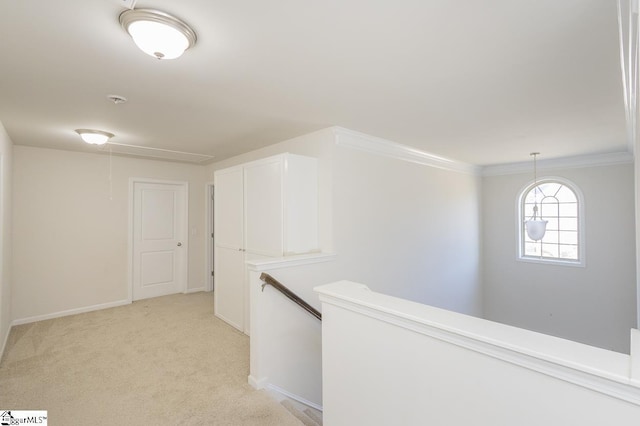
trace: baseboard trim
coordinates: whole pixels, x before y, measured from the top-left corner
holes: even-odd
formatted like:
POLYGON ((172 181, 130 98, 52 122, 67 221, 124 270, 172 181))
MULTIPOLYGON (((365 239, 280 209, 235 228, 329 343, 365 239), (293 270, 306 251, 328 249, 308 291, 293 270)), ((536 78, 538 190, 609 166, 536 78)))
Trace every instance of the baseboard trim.
POLYGON ((101 304, 61 311, 49 314, 35 316, 13 320, 11 324, 12 326, 25 324, 67 316, 79 314, 88 312, 110 308, 127 305, 132 302, 129 300, 122 300, 120 301, 112 302, 101 304))
POLYGON ((198 287, 200 288, 186 289, 184 292, 184 294, 188 294, 192 293, 208 291, 206 287, 198 287))
POLYGON ((2 361, 5 351, 9 336, 11 332, 12 326, 12 324, 10 324, 1 347, 0 348, 0 362, 2 361))
MULTIPOLYGON (((266 384, 266 388, 274 392, 278 393, 296 401, 307 406, 315 409, 322 412, 323 408, 322 406, 307 400, 301 397, 291 393, 282 389, 277 386, 270 384, 266 384)), ((263 379, 266 381, 266 378, 263 379)))
POLYGON ((264 388, 267 384, 267 378, 265 377, 258 379, 251 375, 249 375, 248 378, 248 382, 251 387, 257 390, 260 390, 264 388))

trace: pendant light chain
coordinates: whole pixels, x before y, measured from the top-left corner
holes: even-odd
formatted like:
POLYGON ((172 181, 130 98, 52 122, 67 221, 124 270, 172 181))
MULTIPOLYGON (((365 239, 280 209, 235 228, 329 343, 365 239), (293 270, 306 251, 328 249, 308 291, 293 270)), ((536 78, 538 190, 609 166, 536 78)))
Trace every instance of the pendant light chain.
MULTIPOLYGON (((534 198, 533 215, 530 220, 526 220, 524 225, 528 237, 535 242, 540 241, 544 238, 548 221, 538 217, 537 192, 538 192, 537 169, 537 156, 540 152, 533 152, 529 154, 533 156, 534 168, 534 198)), ((524 240, 522 248, 524 254, 525 251, 524 240)), ((542 256, 542 247, 540 244, 540 256, 542 256)), ((530 191, 530 189, 527 193, 527 198, 530 191)))
POLYGON ((537 219, 538 206, 537 205, 537 194, 538 190, 537 179, 537 155, 541 154, 538 152, 533 152, 529 155, 533 156, 534 164, 534 201, 533 216, 533 220, 537 219))

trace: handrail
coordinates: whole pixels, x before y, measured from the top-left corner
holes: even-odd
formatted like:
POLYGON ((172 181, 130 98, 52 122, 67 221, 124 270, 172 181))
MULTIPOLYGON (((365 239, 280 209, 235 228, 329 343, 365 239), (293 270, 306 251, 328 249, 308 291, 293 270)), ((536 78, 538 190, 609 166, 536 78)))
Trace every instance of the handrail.
POLYGON ((266 285, 270 285, 279 291, 295 303, 304 309, 319 320, 322 321, 322 314, 298 296, 293 292, 270 275, 266 273, 262 273, 260 276, 260 280, 264 282, 262 285, 262 290, 263 292, 266 285))

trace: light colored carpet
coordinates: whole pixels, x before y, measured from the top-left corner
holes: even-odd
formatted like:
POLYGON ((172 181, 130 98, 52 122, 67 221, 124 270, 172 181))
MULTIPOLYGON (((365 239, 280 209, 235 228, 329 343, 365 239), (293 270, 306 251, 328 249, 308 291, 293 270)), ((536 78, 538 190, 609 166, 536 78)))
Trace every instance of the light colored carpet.
POLYGON ((180 294, 135 302, 130 305, 13 327, 0 368, 0 409, 30 409, 47 410, 50 425, 132 425, 137 424, 190 425, 302 425, 300 421, 263 391, 255 391, 247 384, 249 341, 246 336, 213 316, 213 297, 211 293, 180 294))

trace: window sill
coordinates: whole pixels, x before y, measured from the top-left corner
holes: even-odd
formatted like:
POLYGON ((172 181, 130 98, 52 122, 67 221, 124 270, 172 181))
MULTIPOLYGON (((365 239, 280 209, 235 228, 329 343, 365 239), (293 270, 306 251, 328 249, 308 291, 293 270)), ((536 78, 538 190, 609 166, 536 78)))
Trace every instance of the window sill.
POLYGON ((516 260, 523 262, 541 264, 558 266, 579 267, 585 267, 585 263, 584 259, 575 261, 571 260, 556 259, 535 257, 531 256, 519 256, 516 260))

